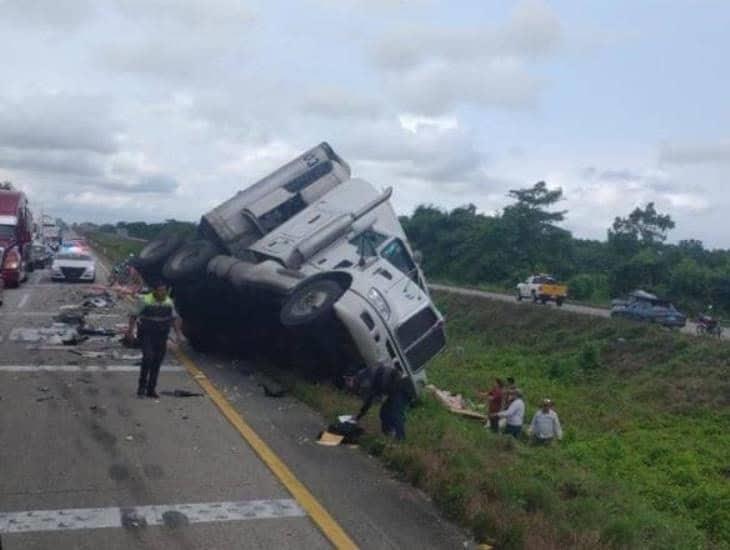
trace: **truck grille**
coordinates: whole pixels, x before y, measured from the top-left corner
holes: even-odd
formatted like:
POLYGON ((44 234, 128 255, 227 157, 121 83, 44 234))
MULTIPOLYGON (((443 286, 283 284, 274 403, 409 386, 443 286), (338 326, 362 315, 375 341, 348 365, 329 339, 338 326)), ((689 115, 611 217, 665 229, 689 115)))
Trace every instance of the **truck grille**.
POLYGON ((437 323, 438 319, 431 308, 425 308, 401 325, 397 330, 398 339, 402 348, 406 349, 420 337, 430 330, 433 325, 437 323))
POLYGON ((446 346, 444 329, 440 326, 433 329, 431 333, 405 353, 411 368, 414 372, 419 369, 429 361, 434 356, 446 346))
POLYGON ((66 280, 77 280, 85 273, 85 268, 78 268, 62 267, 61 270, 66 280))

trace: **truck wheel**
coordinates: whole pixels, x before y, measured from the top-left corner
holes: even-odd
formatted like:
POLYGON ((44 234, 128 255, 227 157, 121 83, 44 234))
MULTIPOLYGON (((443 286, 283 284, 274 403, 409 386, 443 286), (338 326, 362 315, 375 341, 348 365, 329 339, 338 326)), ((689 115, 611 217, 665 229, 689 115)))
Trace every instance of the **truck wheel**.
POLYGON ((182 238, 177 235, 172 235, 161 237, 154 240, 147 244, 140 252, 136 260, 137 266, 143 270, 147 271, 151 268, 162 265, 182 244, 182 238))
POLYGON ((335 281, 328 279, 319 279, 311 282, 305 282, 298 286, 288 298, 281 309, 280 317, 281 323, 285 326, 295 326, 309 323, 321 318, 329 312, 334 304, 344 293, 344 289, 335 281))
POLYGON ((556 301, 556 303, 557 307, 561 307, 563 304, 564 300, 562 298, 558 298, 556 301))
POLYGON ((193 279, 204 276, 209 262, 212 258, 218 254, 218 251, 214 245, 208 241, 202 240, 196 240, 185 244, 166 262, 162 270, 163 277, 172 282, 176 282, 193 279))
POLYGON ((523 300, 523 297, 519 291, 518 290, 516 297, 517 301, 520 302, 523 300))
POLYGON ((537 295, 535 291, 532 291, 532 297, 533 303, 538 303, 538 299, 537 295))

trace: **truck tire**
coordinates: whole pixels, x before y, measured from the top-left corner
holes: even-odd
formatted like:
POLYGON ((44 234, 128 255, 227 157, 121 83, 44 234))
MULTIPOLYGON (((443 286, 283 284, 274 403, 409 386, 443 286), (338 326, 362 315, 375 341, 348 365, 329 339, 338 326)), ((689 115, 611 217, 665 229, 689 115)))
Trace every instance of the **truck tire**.
POLYGON ((532 294, 532 300, 534 304, 538 303, 538 297, 535 291, 533 289, 532 294))
POLYGON ((556 302, 557 307, 561 307, 563 305, 564 299, 562 298, 558 298, 557 297, 556 302))
POLYGON ((195 240, 185 244, 171 257, 167 261, 162 270, 163 277, 173 283, 187 280, 191 280, 205 276, 207 267, 209 261, 219 253, 214 245, 208 241, 204 240, 195 240))
POLYGON ((330 312, 334 303, 342 296, 344 290, 340 284, 330 279, 322 279, 311 281, 306 281, 298 286, 286 300, 281 310, 280 321, 285 326, 296 326, 306 324, 322 318, 330 312))
POLYGON ((150 242, 141 250, 138 256, 135 260, 136 267, 140 268, 141 271, 151 271, 153 268, 162 266, 168 258, 174 254, 179 249, 183 242, 182 238, 177 235, 171 235, 158 238, 150 242))
POLYGON ((516 295, 516 298, 518 302, 521 302, 523 299, 523 297, 520 291, 518 291, 516 295))

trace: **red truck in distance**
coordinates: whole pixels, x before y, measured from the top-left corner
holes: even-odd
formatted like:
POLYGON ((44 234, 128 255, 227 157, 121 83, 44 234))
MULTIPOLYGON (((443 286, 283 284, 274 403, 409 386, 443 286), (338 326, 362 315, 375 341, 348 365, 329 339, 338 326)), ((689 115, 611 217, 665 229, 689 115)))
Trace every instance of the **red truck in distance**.
POLYGON ((32 242, 32 229, 33 225, 31 212, 25 194, 15 189, 10 184, 1 184, 0 189, 0 267, 1 279, 6 287, 12 287, 19 286, 27 277, 27 269, 30 265, 28 261, 32 242))

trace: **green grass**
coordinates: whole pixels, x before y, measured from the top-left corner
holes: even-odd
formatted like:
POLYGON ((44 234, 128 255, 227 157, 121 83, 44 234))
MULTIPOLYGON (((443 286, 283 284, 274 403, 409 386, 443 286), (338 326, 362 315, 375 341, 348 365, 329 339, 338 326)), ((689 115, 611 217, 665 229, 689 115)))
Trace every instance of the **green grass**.
MULTIPOLYGON (((530 418, 543 396, 554 399, 567 435, 559 446, 537 448, 486 432, 479 423, 451 415, 428 396, 409 413, 408 440, 403 444, 388 443, 377 435, 377 414, 371 412, 363 446, 412 483, 428 492, 446 515, 472 529, 477 538, 503 548, 730 548, 730 346, 726 343, 685 336, 651 327, 510 304, 437 293, 437 299, 448 320, 449 348, 429 366, 429 379, 437 385, 476 399, 477 390, 489 388, 495 376, 514 376, 525 393, 530 418)), ((359 403, 326 385, 312 385, 286 374, 297 396, 331 416, 354 411, 359 403)))
POLYGON ((109 260, 115 263, 127 257, 131 254, 138 254, 146 243, 137 241, 126 239, 117 235, 97 231, 84 233, 84 236, 96 250, 109 260))
MULTIPOLYGON (((453 416, 428 396, 409 412, 408 441, 398 445, 379 437, 376 412, 371 412, 364 422, 369 434, 361 441, 364 448, 379 457, 406 480, 426 491, 447 516, 470 528, 478 539, 503 548, 730 548, 730 344, 691 337, 647 326, 447 294, 435 293, 448 322, 449 348, 429 365, 429 378, 432 383, 476 400, 476 392, 490 387, 495 376, 514 376, 525 393, 530 417, 543 397, 553 398, 567 434, 560 446, 537 448, 486 432, 479 423, 453 416)), ((325 384, 309 384, 290 372, 279 372, 299 398, 331 417, 356 410, 360 402, 325 384)), ((97 232, 87 236, 109 258, 115 261, 139 250, 141 244, 97 232)))

